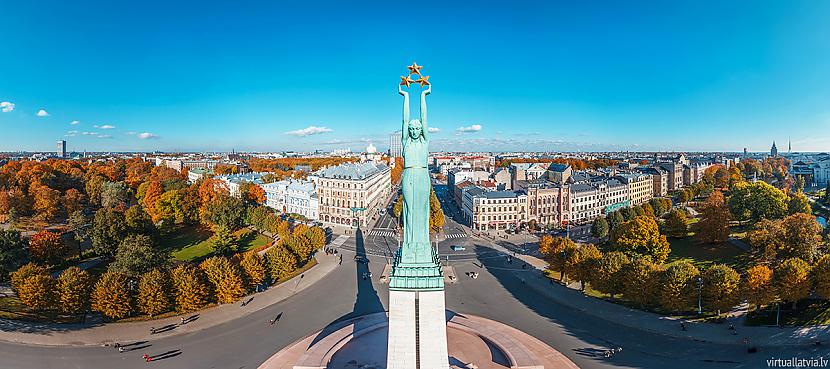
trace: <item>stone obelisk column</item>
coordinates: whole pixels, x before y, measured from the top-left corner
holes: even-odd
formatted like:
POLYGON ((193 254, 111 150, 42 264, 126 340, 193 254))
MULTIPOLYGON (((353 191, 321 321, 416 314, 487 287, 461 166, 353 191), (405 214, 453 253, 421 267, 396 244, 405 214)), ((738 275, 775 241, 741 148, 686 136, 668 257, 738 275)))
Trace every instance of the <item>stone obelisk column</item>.
POLYGON ((400 94, 404 96, 402 138, 404 167, 402 175, 403 205, 402 219, 403 227, 403 242, 395 258, 390 277, 389 326, 387 369, 449 369, 447 346, 444 283, 438 256, 429 239, 429 223, 431 182, 427 166, 428 154, 428 137, 426 97, 432 91, 428 76, 421 75, 421 66, 413 63, 407 76, 403 77, 398 89, 400 94), (402 88, 415 83, 427 88, 420 93, 420 119, 409 119, 409 93, 402 88), (418 80, 411 79, 414 74, 418 80))

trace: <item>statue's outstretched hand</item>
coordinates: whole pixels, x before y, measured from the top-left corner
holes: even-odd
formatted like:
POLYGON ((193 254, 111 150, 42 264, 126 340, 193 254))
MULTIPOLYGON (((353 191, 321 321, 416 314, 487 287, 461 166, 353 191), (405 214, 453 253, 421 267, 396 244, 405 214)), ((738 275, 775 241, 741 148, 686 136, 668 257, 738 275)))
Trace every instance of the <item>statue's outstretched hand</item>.
POLYGON ((429 95, 431 92, 431 85, 427 85, 430 86, 425 90, 422 91, 421 95, 424 96, 429 95))

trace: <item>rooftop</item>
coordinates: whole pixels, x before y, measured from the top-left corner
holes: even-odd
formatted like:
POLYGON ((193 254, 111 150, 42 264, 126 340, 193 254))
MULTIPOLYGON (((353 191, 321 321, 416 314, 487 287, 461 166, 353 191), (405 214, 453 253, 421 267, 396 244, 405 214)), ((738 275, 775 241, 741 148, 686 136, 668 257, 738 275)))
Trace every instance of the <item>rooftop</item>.
POLYGON ((318 172, 320 178, 357 180, 362 180, 383 172, 385 170, 389 168, 382 164, 377 164, 370 162, 365 162, 363 163, 346 163, 336 166, 322 169, 318 172))

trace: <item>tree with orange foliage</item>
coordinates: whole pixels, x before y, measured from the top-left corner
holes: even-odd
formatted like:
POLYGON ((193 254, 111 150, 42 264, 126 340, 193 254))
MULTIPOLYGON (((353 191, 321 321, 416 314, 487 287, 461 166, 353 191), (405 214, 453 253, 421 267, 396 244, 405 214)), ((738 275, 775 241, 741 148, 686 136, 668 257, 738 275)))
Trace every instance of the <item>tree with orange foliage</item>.
POLYGON ((139 158, 131 158, 126 161, 125 170, 125 182, 132 188, 134 189, 147 179, 153 166, 152 164, 139 158))
POLYGON ((266 197, 264 190, 258 185, 253 183, 245 182, 240 188, 241 193, 244 201, 249 202, 247 203, 261 204, 265 203, 266 197))
POLYGON ((391 170, 391 179, 392 185, 396 185, 400 182, 403 169, 404 165, 402 157, 395 157, 394 162, 394 166, 391 170))
POLYGON ((149 181, 143 196, 142 200, 145 210, 151 217, 154 221, 158 221, 159 212, 157 210, 157 205, 156 205, 164 192, 164 188, 162 184, 158 181, 149 181))
POLYGON ((84 197, 82 193, 76 189, 70 187, 64 194, 62 201, 63 207, 67 214, 71 214, 77 211, 82 210, 82 204, 84 197))
POLYGON ((229 196, 229 191, 223 182, 220 180, 212 178, 204 178, 199 185, 198 189, 199 205, 199 212, 201 217, 204 217, 209 205, 216 203, 224 196, 229 196))
POLYGON ((58 205, 60 202, 60 192, 43 185, 38 186, 29 191, 34 193, 34 209, 38 217, 47 221, 52 220, 58 212, 58 205))
POLYGON ((60 235, 57 233, 44 230, 33 235, 29 240, 29 252, 32 259, 40 263, 53 264, 57 264, 61 262, 68 253, 68 249, 61 239, 60 235))

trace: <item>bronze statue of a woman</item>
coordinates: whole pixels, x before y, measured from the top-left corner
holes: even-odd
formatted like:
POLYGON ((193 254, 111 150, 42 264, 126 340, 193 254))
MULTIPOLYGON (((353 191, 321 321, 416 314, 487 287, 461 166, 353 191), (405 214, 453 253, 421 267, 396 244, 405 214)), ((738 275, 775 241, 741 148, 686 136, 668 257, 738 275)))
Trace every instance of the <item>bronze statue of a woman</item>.
POLYGON ((420 101, 421 108, 420 119, 409 119, 409 93, 399 86, 399 93, 404 96, 402 132, 402 143, 404 167, 402 174, 403 206, 403 243, 401 255, 401 262, 408 263, 415 263, 432 262, 433 257, 429 237, 430 193, 431 183, 427 165, 428 159, 428 135, 426 97, 431 91, 431 85, 421 92, 420 101))

